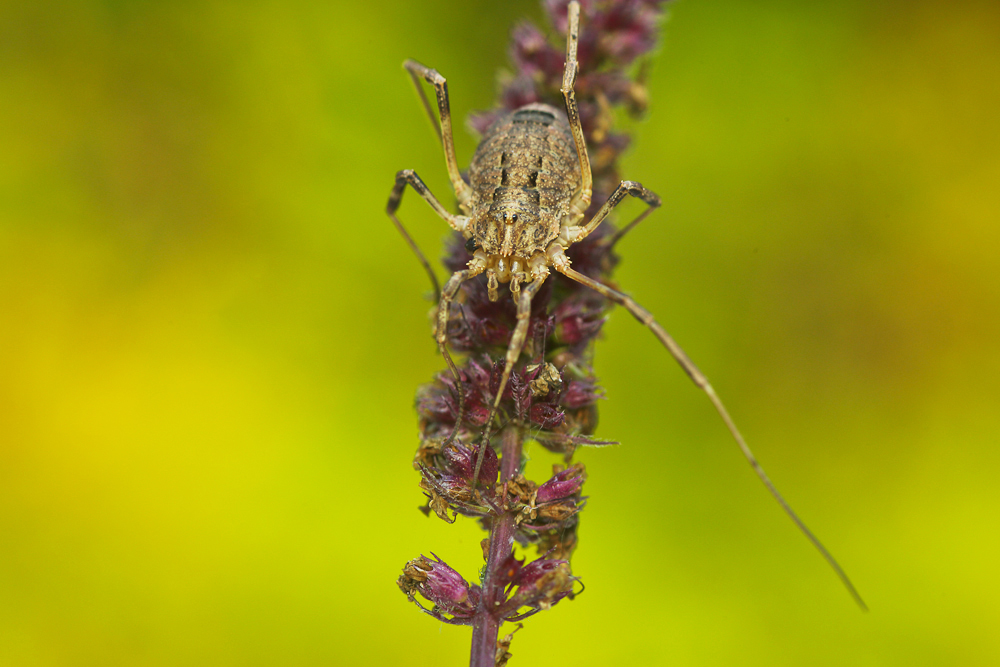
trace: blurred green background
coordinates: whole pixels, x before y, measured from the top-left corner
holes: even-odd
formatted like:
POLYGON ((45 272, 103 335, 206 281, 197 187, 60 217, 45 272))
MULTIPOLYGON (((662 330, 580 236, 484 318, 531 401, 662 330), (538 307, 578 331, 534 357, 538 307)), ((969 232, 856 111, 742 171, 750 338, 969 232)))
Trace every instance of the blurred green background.
MULTIPOLYGON (((127 2, 0 2, 0 665, 459 665, 468 661, 469 631, 434 622, 408 603, 393 583, 406 559, 433 551, 473 579, 481 562, 477 527, 424 518, 411 457, 417 444, 413 392, 443 366, 429 336, 426 277, 382 212, 396 169, 413 167, 445 201, 449 186, 438 146, 400 64, 416 57, 448 76, 456 118, 491 104, 510 25, 523 16, 541 19, 536 2, 127 2)), ((591 474, 574 569, 588 586, 585 595, 529 620, 514 640, 512 665, 1000 665, 1000 379, 1000 3, 982 2, 810 2, 687 0, 674 4, 651 74, 649 117, 638 124, 623 172, 661 194, 666 206, 622 243, 619 282, 664 323, 714 383, 775 483, 845 566, 872 609, 864 615, 755 479, 712 409, 647 331, 618 310, 596 349, 596 366, 607 390, 599 433, 624 445, 581 454, 591 474)), ((400 215, 430 256, 438 256, 446 226, 410 191, 400 215)), ((542 476, 553 458, 535 448, 529 473, 542 476)), ((457 152, 466 164, 476 141, 460 129, 457 152)))

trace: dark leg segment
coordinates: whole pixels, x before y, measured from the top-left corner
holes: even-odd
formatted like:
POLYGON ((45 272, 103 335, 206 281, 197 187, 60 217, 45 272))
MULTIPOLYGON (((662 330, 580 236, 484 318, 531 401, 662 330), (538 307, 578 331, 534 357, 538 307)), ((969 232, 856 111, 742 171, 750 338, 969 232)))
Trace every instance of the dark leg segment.
POLYGON ((634 317, 651 330, 698 387, 706 393, 746 458, 758 476, 778 503, 834 570, 856 602, 861 608, 867 610, 867 607, 845 572, 829 552, 801 520, 777 490, 770 480, 739 432, 723 404, 716 394, 708 380, 674 340, 649 312, 628 296, 617 291, 570 268, 567 260, 563 259, 555 263, 556 269, 568 277, 596 291, 606 298, 626 308, 634 317))
POLYGON ((439 301, 441 292, 438 281, 428 261, 396 216, 406 185, 411 185, 432 208, 455 229, 460 231, 464 229, 467 219, 450 213, 441 205, 419 177, 413 170, 400 170, 396 176, 395 183, 386 206, 386 212, 417 257, 429 277, 435 292, 435 299, 439 301))
POLYGON ((576 238, 577 241, 589 235, 627 195, 639 198, 650 207, 632 222, 611 238, 608 245, 612 245, 618 238, 640 222, 662 203, 659 196, 643 187, 641 183, 633 181, 622 181, 611 194, 608 199, 589 222, 583 226, 584 230, 582 234, 576 238))
POLYGON ((458 166, 455 152, 447 84, 446 79, 435 70, 428 68, 417 61, 408 59, 404 62, 404 66, 411 76, 419 92, 425 107, 430 115, 430 106, 420 86, 418 76, 434 86, 436 92, 440 122, 438 134, 442 140, 448 173, 458 201, 464 212, 468 212, 468 203, 471 197, 471 189, 461 177, 458 166))
POLYGON ((443 140, 439 120, 434 111, 425 93, 424 88, 421 83, 421 75, 414 71, 416 67, 421 65, 415 61, 409 60, 404 62, 404 67, 408 72, 433 128, 443 146, 443 140))

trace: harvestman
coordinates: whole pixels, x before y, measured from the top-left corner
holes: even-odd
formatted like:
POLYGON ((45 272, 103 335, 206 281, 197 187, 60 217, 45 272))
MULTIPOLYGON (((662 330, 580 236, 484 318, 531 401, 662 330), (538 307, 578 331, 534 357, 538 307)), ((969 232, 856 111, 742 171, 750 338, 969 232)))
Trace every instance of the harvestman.
MULTIPOLYGON (((625 308, 654 334, 693 381, 707 395, 753 469, 781 507, 826 560, 862 609, 867 607, 842 568, 784 500, 757 461, 708 380, 655 318, 632 298, 572 269, 565 250, 588 236, 627 195, 641 199, 649 206, 639 217, 607 241, 609 246, 661 204, 658 196, 635 181, 622 181, 594 217, 583 222, 592 197, 592 173, 574 90, 578 70, 579 4, 572 1, 568 7, 567 47, 562 87, 566 113, 546 104, 528 104, 498 119, 485 133, 470 163, 468 184, 461 176, 455 155, 447 82, 438 72, 410 59, 404 62, 442 143, 448 172, 462 215, 454 215, 445 209, 413 170, 398 171, 386 211, 429 275, 439 302, 435 339, 456 380, 460 374, 445 344, 451 305, 462 283, 485 272, 490 301, 498 300, 498 283, 508 283, 517 305, 517 322, 507 350, 504 368, 486 425, 473 480, 477 478, 493 420, 514 366, 525 343, 533 298, 549 275, 551 268, 625 308), (466 269, 455 272, 441 290, 431 267, 395 215, 407 184, 411 186, 453 229, 463 234, 472 257, 466 269), (421 78, 436 89, 440 128, 421 86, 421 78)), ((465 402, 460 392, 459 418, 450 440, 457 432, 465 402)))

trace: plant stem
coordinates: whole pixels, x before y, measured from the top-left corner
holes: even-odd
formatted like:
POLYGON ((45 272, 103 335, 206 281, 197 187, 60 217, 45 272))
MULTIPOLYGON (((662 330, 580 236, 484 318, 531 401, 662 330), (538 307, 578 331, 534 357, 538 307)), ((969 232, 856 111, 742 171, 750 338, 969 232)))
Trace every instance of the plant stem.
MULTIPOLYGON (((505 512, 493 520, 490 531, 487 561, 483 578, 483 590, 479 608, 474 616, 470 667, 494 667, 497 643, 501 621, 493 611, 503 598, 504 591, 498 576, 500 567, 512 552, 515 523, 513 512, 505 512)), ((523 443, 521 429, 516 426, 509 426, 501 432, 501 468, 499 482, 501 486, 517 474, 520 466, 523 443)))

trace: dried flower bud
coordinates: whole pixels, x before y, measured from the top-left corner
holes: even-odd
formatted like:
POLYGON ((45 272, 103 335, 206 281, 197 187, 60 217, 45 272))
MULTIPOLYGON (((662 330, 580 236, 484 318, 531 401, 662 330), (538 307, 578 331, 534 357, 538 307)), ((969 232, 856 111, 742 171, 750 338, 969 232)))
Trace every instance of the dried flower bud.
POLYGON ((532 481, 525 478, 523 474, 518 474, 512 479, 507 481, 506 485, 508 494, 523 504, 527 505, 531 503, 538 485, 532 481))
POLYGON ((596 304, 582 300, 573 299, 565 301, 557 306, 554 313, 555 323, 555 337, 558 343, 568 345, 575 345, 592 340, 600 330, 605 320, 603 304, 596 304))
POLYGON ((471 618, 479 603, 481 592, 477 585, 470 585, 454 570, 433 554, 435 561, 422 556, 407 563, 397 583, 411 601, 415 601, 414 595, 419 592, 422 596, 435 605, 435 611, 447 614, 456 618, 471 618))
POLYGON ((511 584, 517 586, 515 593, 501 607, 501 614, 508 619, 516 616, 519 609, 526 606, 541 609, 548 609, 562 599, 572 594, 573 585, 576 580, 572 575, 569 562, 565 560, 545 559, 538 559, 527 565, 517 568, 511 579, 511 584))
POLYGON ((542 31, 531 23, 520 23, 513 31, 510 57, 518 72, 530 76, 539 75, 544 79, 562 78, 565 55, 563 51, 550 44, 542 31))
POLYGON ((569 383, 561 397, 560 405, 568 409, 575 410, 594 404, 599 399, 603 398, 603 393, 594 380, 585 378, 580 379, 574 379, 569 383))
POLYGON ((526 372, 535 378, 530 381, 530 388, 532 396, 536 398, 544 398, 551 392, 556 392, 560 391, 563 385, 562 373, 551 363, 529 365, 525 368, 526 372))
POLYGON ((551 429, 561 424, 566 415, 552 405, 547 403, 537 403, 531 406, 530 414, 530 418, 532 422, 546 429, 551 429))
POLYGON ((600 41, 600 51, 618 65, 626 65, 639 56, 651 50, 655 44, 660 11, 656 5, 661 3, 652 3, 636 1, 614 4, 602 17, 602 26, 605 30, 600 41))
POLYGON ((460 514, 477 517, 487 516, 495 511, 495 487, 499 470, 499 461, 495 451, 489 445, 485 449, 477 483, 473 485, 472 480, 480 446, 469 448, 457 442, 440 448, 439 453, 431 457, 428 465, 426 457, 422 460, 418 451, 418 467, 422 475, 420 485, 429 499, 428 506, 438 517, 449 523, 454 522, 454 516, 449 516, 448 511, 460 514))
POLYGON ((496 654, 495 655, 495 667, 506 667, 507 664, 512 655, 509 650, 513 637, 513 633, 505 635, 503 638, 498 638, 496 654))
MULTIPOLYGON (((449 471, 467 484, 471 484, 480 448, 479 444, 471 449, 459 443, 453 443, 443 449, 443 453, 446 458, 449 471)), ((496 482, 499 469, 499 460, 493 448, 487 447, 480 470, 478 480, 478 486, 492 487, 496 482)))
POLYGON ((553 477, 539 487, 536 497, 536 503, 540 504, 560 500, 578 493, 586 479, 585 467, 580 462, 557 472, 553 477))

